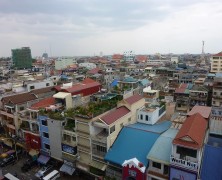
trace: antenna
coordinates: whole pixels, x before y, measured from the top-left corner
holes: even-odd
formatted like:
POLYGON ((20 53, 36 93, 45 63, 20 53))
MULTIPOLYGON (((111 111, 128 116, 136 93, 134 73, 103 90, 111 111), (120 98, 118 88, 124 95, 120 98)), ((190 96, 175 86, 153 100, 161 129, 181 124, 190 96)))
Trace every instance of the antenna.
POLYGON ((50 47, 50 57, 52 57, 51 44, 49 45, 50 47))
POLYGON ((205 54, 204 49, 204 47, 205 41, 202 41, 202 54, 205 54))

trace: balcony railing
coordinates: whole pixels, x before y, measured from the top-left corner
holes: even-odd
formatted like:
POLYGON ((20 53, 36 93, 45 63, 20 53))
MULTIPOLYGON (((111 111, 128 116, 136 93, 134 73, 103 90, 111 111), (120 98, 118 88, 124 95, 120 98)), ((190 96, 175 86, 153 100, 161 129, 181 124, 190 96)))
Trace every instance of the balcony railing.
POLYGON ((75 141, 67 140, 63 139, 62 142, 63 143, 74 147, 77 146, 77 142, 75 141))
POLYGON ((222 95, 213 95, 213 98, 218 99, 222 99, 222 95))

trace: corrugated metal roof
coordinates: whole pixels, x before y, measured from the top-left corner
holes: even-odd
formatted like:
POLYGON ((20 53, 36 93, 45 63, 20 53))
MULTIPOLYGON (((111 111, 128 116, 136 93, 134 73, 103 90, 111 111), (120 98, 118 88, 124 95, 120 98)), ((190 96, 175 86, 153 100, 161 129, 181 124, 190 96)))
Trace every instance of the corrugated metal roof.
POLYGON ((36 103, 31 106, 30 109, 37 109, 35 110, 42 108, 48 107, 48 106, 56 104, 55 103, 55 98, 51 97, 50 97, 43 99, 36 103))
POLYGON ((205 145, 202 165, 200 176, 201 176, 201 180, 211 180, 209 179, 216 180, 221 180, 222 178, 221 164, 222 160, 222 147, 216 147, 209 145, 205 145))
POLYGON ((128 127, 141 130, 150 132, 157 133, 161 134, 162 133, 168 129, 169 129, 172 123, 171 121, 163 121, 163 122, 152 125, 145 124, 141 123, 137 123, 129 125, 128 127))
POLYGON ((102 120, 107 124, 109 125, 116 121, 117 120, 121 118, 127 114, 130 113, 130 110, 124 106, 117 108, 116 110, 112 111, 105 115, 100 118, 102 120))
POLYGON ((156 140, 159 136, 159 134, 136 129, 128 127, 124 127, 120 133, 119 134, 116 140, 112 146, 107 153, 104 159, 109 162, 115 164, 122 166, 123 162, 126 160, 133 159, 131 158, 136 158, 146 166, 147 166, 148 162, 147 158, 146 157, 156 140))
POLYGON ((172 142, 178 132, 178 130, 176 129, 169 129, 162 134, 160 136, 155 143, 147 156, 147 159, 157 162, 163 163, 165 164, 169 164, 170 162, 170 158, 172 147, 172 142))
POLYGON ((131 105, 144 98, 140 95, 138 94, 134 94, 136 95, 130 96, 130 97, 125 99, 126 102, 131 105))

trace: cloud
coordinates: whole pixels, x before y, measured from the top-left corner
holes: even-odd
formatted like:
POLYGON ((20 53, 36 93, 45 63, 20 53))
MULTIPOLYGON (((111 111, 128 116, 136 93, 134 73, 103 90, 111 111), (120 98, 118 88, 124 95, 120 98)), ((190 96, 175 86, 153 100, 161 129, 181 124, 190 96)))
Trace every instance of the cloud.
POLYGON ((104 51, 104 53, 122 52, 125 50, 132 49, 139 53, 170 52, 199 52, 199 42, 204 39, 212 45, 211 51, 217 51, 220 49, 218 41, 221 37, 219 30, 221 26, 219 22, 222 17, 222 3, 218 0, 205 0, 201 1, 197 0, 188 0, 184 1, 172 0, 160 1, 162 0, 102 0, 42 0, 36 1, 24 0, 20 1, 16 0, 0 0, 0 21, 1 25, 0 32, 0 37, 5 43, 0 46, 0 56, 10 55, 10 49, 24 45, 32 48, 33 55, 41 55, 43 49, 48 49, 50 43, 53 45, 55 55, 90 55, 104 51))

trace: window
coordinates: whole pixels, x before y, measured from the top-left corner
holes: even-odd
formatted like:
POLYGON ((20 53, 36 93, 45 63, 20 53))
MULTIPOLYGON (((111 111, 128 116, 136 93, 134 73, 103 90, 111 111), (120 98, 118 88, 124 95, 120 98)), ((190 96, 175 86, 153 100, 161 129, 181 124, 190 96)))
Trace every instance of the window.
POLYGON ((46 144, 44 144, 44 147, 49 150, 50 150, 50 145, 46 144))
POLYGON ((151 180, 159 180, 157 179, 152 177, 151 180))
POLYGON ((169 167, 165 165, 164 166, 164 174, 168 174, 169 172, 169 167))
POLYGON ((150 116, 146 115, 146 121, 150 120, 149 119, 149 117, 150 116))
POLYGON ((197 157, 197 150, 190 149, 178 146, 177 147, 176 153, 179 154, 180 154, 180 158, 182 159, 187 156, 189 156, 195 158, 197 157))
POLYGON ((74 141, 76 141, 76 137, 74 136, 72 136, 72 141, 76 142, 74 141))
POLYGON ((128 118, 128 122, 132 121, 131 120, 131 118, 128 118))
POLYGON ((218 92, 214 92, 214 95, 218 94, 216 93, 218 92))
POLYGON ((213 104, 216 104, 215 100, 214 102, 213 100, 213 104))
POLYGON ((43 132, 43 137, 49 138, 49 134, 45 132, 43 132))
POLYGON ((47 83, 46 82, 46 86, 49 86, 51 84, 47 83))
POLYGON ((107 148, 102 146, 96 145, 96 147, 97 151, 106 152, 107 152, 107 148))
POLYGON ((123 127, 123 123, 121 123, 120 126, 121 129, 123 127))
POLYGON ((143 115, 141 113, 140 118, 142 121, 143 119, 143 115))
POLYGON ((20 106, 20 111, 24 110, 24 109, 23 105, 21 108, 20 106))
POLYGON ((33 89, 35 89, 35 86, 30 86, 31 91, 33 89))
POLYGON ((110 130, 110 134, 114 132, 115 130, 115 125, 111 127, 110 130))
POLYGON ((42 125, 47 126, 47 120, 42 120, 42 125))
POLYGON ((156 162, 152 162, 152 166, 156 168, 161 169, 161 164, 156 162))

